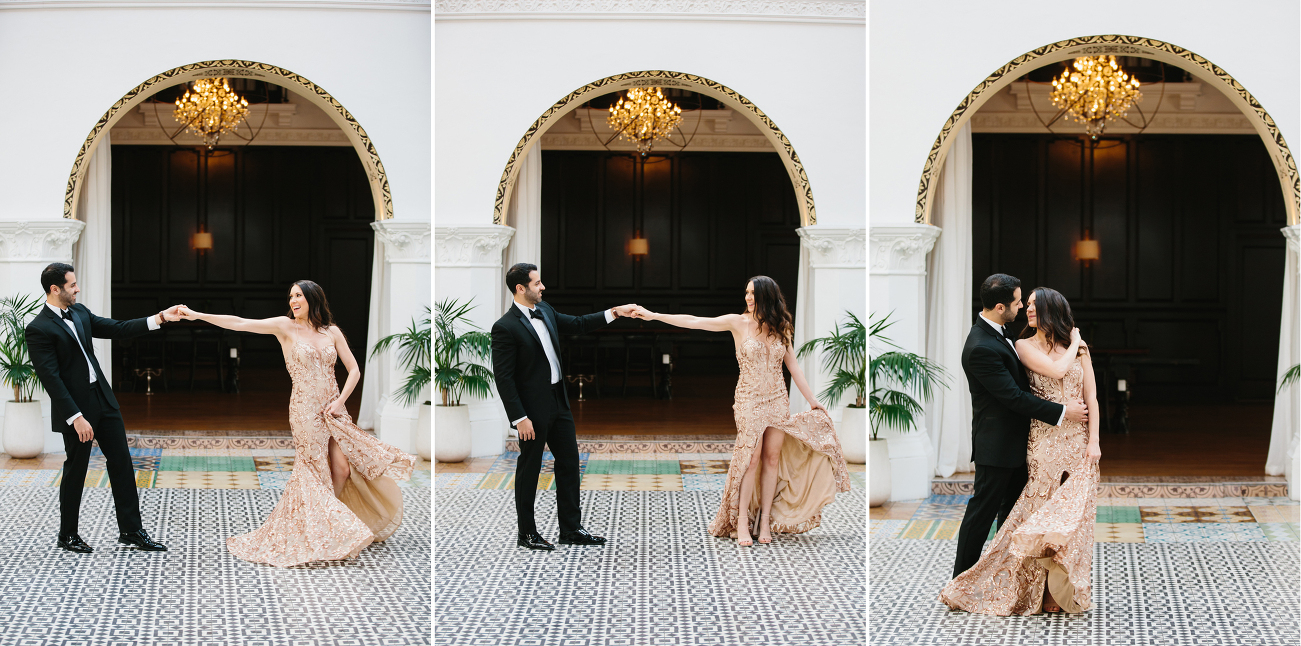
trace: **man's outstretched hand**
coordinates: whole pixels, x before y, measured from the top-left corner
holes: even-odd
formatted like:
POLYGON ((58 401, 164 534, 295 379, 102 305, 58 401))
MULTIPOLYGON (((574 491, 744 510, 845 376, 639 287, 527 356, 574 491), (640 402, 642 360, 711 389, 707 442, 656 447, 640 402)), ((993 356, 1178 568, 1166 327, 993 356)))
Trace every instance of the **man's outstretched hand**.
POLYGON ((174 305, 161 313, 165 321, 173 322, 181 320, 183 317, 181 314, 180 309, 186 307, 183 305, 174 305))
POLYGON ((640 307, 635 304, 629 304, 625 305, 619 306, 613 308, 616 315, 620 317, 632 317, 638 308, 640 307))

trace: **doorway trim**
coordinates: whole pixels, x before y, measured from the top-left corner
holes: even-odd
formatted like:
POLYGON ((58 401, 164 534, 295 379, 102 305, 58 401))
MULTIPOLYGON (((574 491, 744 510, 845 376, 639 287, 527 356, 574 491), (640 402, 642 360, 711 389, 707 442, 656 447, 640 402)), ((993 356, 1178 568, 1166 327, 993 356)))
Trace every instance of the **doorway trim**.
POLYGON ((1274 120, 1247 89, 1223 69, 1198 54, 1173 44, 1150 38, 1120 35, 1099 35, 1069 39, 1046 45, 1017 57, 989 75, 962 100, 945 122, 926 159, 916 197, 915 223, 930 224, 933 198, 952 136, 966 124, 985 101, 1029 71, 1056 62, 1082 56, 1111 55, 1144 57, 1175 65, 1219 89, 1248 118, 1263 141, 1274 164, 1285 199, 1288 225, 1297 225, 1301 214, 1301 178, 1298 174, 1296 162, 1274 120))
POLYGON ((174 68, 151 77, 119 98, 96 123, 83 143, 74 161, 65 192, 63 218, 78 220, 77 203, 90 159, 102 137, 122 116, 160 90, 185 82, 203 78, 222 77, 239 77, 265 81, 287 88, 323 110, 345 133, 361 160, 371 189, 377 222, 393 218, 393 204, 387 176, 377 151, 365 131, 349 111, 329 93, 301 75, 273 65, 238 59, 225 59, 199 62, 174 68))

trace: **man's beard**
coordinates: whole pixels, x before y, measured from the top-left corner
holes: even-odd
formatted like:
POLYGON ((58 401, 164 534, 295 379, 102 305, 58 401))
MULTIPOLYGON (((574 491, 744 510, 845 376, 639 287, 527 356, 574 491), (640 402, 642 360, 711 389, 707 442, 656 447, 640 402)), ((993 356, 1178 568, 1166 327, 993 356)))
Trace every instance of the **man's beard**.
POLYGON ((525 294, 526 300, 533 304, 539 303, 542 299, 542 294, 540 290, 532 292, 526 290, 525 294))
POLYGON ((62 292, 58 295, 57 299, 64 309, 68 309, 73 304, 75 304, 76 299, 75 295, 70 294, 66 292, 62 292))

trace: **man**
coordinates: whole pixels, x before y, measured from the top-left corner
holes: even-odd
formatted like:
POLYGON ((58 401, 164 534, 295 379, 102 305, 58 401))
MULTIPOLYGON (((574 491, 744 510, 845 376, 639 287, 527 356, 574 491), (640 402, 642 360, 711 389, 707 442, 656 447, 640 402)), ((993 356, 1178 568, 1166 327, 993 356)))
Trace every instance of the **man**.
POLYGON ((63 435, 66 454, 59 496, 61 515, 57 546, 77 554, 94 552, 78 535, 79 508, 93 440, 97 440, 106 461, 119 529, 118 542, 149 551, 166 551, 166 547, 151 538, 143 528, 133 467, 118 402, 98 363, 91 338, 131 338, 156 329, 164 322, 179 320, 178 305, 151 317, 122 322, 96 316, 76 301, 79 289, 73 267, 64 263, 52 263, 41 273, 41 284, 47 297, 45 306, 26 328, 26 340, 33 365, 43 387, 51 399, 52 430, 63 435))
POLYGON ((507 311, 492 327, 492 353, 495 382, 512 427, 517 428, 520 448, 514 488, 518 523, 517 546, 535 550, 553 550, 554 546, 538 533, 534 518, 534 499, 545 446, 549 446, 554 458, 560 544, 603 545, 607 539, 592 535, 582 527, 579 503, 579 459, 575 426, 559 361, 559 333, 582 334, 602 327, 618 316, 630 316, 636 305, 627 305, 579 317, 559 313, 542 301, 543 286, 537 267, 527 262, 511 266, 506 275, 506 286, 515 299, 507 311))
POLYGON ((1067 420, 1087 423, 1087 409, 1081 399, 1064 405, 1038 398, 1031 394, 1027 373, 1021 364, 1006 325, 1014 320, 1022 307, 1020 281, 1010 275, 994 274, 983 282, 980 291, 983 310, 969 333, 962 354, 962 366, 969 383, 973 407, 972 459, 976 465, 973 496, 969 502, 960 527, 954 571, 954 578, 976 564, 992 522, 996 519, 1000 527, 1028 482, 1026 459, 1031 417, 1055 426, 1067 420))

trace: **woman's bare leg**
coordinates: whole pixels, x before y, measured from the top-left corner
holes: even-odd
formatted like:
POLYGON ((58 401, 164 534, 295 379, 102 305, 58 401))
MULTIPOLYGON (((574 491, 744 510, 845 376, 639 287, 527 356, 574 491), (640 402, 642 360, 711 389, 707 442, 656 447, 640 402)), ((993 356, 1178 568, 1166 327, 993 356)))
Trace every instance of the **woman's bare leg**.
POLYGON ((761 476, 760 502, 761 508, 760 530, 758 539, 760 543, 770 543, 771 506, 775 495, 778 473, 781 449, 786 434, 775 427, 767 427, 764 433, 762 447, 763 470, 761 476))
POLYGON ((749 532, 748 505, 753 493, 757 471, 761 455, 761 446, 757 446, 753 451, 741 483, 738 503, 737 536, 738 544, 746 546, 753 544, 749 532))
POLYGON ((331 437, 328 443, 328 458, 332 481, 336 498, 340 495, 343 488, 350 475, 350 466, 344 454, 335 439, 331 437))

